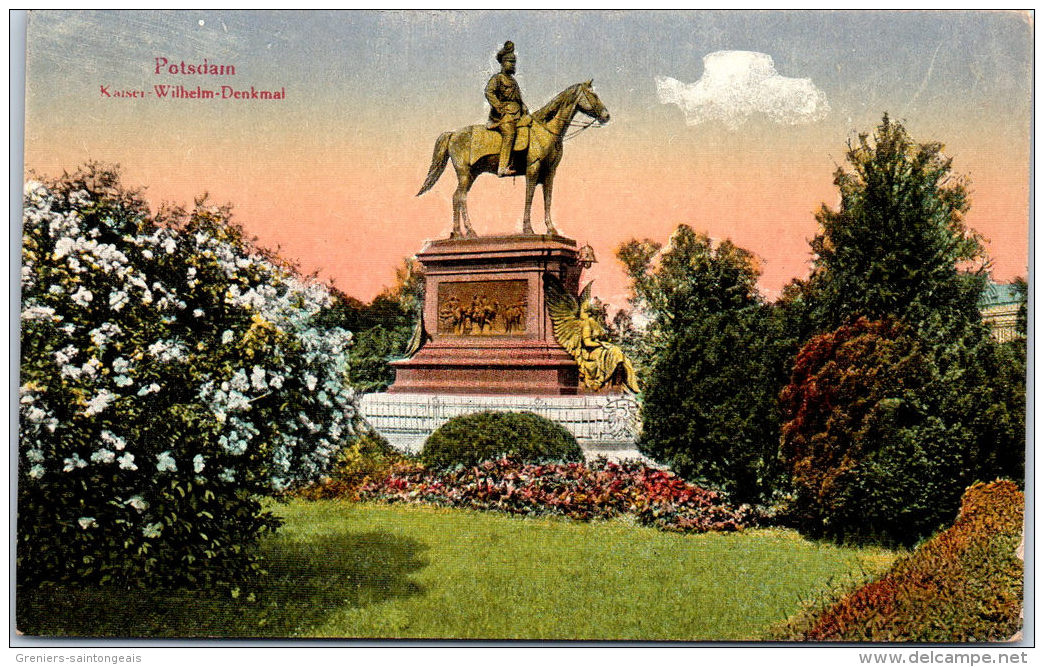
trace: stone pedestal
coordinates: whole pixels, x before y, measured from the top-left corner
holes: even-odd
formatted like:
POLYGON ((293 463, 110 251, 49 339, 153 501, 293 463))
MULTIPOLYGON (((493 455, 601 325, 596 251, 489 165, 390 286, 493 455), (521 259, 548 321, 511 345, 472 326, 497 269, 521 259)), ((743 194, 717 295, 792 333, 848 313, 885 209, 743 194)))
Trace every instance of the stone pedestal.
POLYGON ((412 358, 392 362, 397 378, 388 393, 562 396, 578 394, 578 370, 574 359, 556 342, 545 304, 543 275, 553 273, 573 294, 577 292, 581 269, 576 242, 561 236, 513 235, 430 241, 417 256, 425 278, 424 327, 430 338, 412 358))
POLYGON ((417 256, 425 280, 424 327, 429 338, 412 358, 392 362, 397 377, 386 393, 364 395, 359 405, 365 419, 397 449, 416 453, 434 430, 452 417, 482 411, 531 411, 558 423, 574 434, 587 457, 606 456, 612 459, 642 458, 634 444, 639 430, 638 404, 633 396, 604 390, 592 396, 580 388, 578 367, 571 355, 557 343, 545 301, 544 275, 553 274, 571 294, 578 294, 582 267, 575 241, 559 236, 515 235, 429 241, 417 256))

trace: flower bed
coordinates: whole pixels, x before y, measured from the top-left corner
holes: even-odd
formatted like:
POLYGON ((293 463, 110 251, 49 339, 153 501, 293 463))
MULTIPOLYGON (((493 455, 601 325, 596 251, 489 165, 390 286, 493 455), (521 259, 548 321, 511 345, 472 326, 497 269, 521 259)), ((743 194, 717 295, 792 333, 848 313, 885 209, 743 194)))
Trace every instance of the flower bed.
POLYGON ((584 521, 630 514, 641 524, 677 532, 735 531, 751 524, 751 514, 744 508, 733 508, 723 503, 719 494, 692 485, 669 472, 650 468, 638 462, 615 463, 600 459, 590 464, 524 464, 507 458, 444 472, 429 471, 415 464, 397 466, 387 477, 364 484, 359 490, 359 499, 393 503, 418 503, 496 511, 524 515, 560 515, 584 521))
POLYGON ((952 527, 940 533, 894 565, 889 572, 814 614, 791 621, 776 637, 797 640, 954 642, 1005 641, 1021 628, 1020 612, 1023 595, 1023 566, 1016 553, 1023 532, 1024 495, 1011 480, 970 486, 963 498, 960 514, 952 527))

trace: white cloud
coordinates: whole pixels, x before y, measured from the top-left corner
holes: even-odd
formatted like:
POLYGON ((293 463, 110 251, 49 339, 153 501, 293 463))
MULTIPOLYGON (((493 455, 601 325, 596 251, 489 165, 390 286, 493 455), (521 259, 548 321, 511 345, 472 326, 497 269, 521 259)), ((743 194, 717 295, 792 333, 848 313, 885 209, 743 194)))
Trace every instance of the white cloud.
POLYGON ((764 114, 778 124, 806 124, 822 119, 830 110, 825 94, 807 78, 788 78, 777 73, 771 56, 763 53, 747 51, 717 51, 704 56, 704 72, 698 81, 689 85, 669 77, 661 76, 655 77, 660 103, 677 105, 684 111, 687 125, 696 125, 712 120, 720 120, 731 130, 739 129, 756 111, 764 114))

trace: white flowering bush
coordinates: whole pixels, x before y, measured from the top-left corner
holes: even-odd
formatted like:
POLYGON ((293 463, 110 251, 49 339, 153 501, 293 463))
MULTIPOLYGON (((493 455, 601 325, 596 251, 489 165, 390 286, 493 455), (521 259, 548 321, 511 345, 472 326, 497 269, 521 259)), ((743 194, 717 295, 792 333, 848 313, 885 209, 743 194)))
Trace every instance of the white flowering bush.
POLYGON ((229 211, 198 201, 194 211, 167 210, 153 216, 139 194, 122 189, 116 170, 92 165, 52 183, 28 182, 24 192, 17 560, 21 580, 163 581, 184 583, 229 582, 260 567, 250 549, 261 534, 279 523, 262 505, 263 498, 318 479, 352 432, 356 403, 347 383, 349 332, 321 324, 332 300, 326 287, 298 277, 292 268, 253 246, 229 220, 229 211))

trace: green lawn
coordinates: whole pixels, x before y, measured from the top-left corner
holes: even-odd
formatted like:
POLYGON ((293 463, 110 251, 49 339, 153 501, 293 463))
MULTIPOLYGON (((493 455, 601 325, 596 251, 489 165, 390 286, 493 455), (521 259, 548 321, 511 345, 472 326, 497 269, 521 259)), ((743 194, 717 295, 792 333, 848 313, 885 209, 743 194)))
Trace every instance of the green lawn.
POLYGON ((349 503, 340 501, 294 502, 277 507, 287 524, 264 544, 270 572, 261 603, 225 599, 204 592, 143 594, 102 588, 29 590, 18 603, 18 628, 27 634, 91 636, 244 637, 352 637, 735 640, 758 638, 768 627, 797 612, 802 601, 888 567, 895 553, 879 549, 854 549, 807 541, 787 530, 753 530, 736 534, 675 535, 621 521, 581 523, 563 519, 521 518, 471 511, 349 503))

